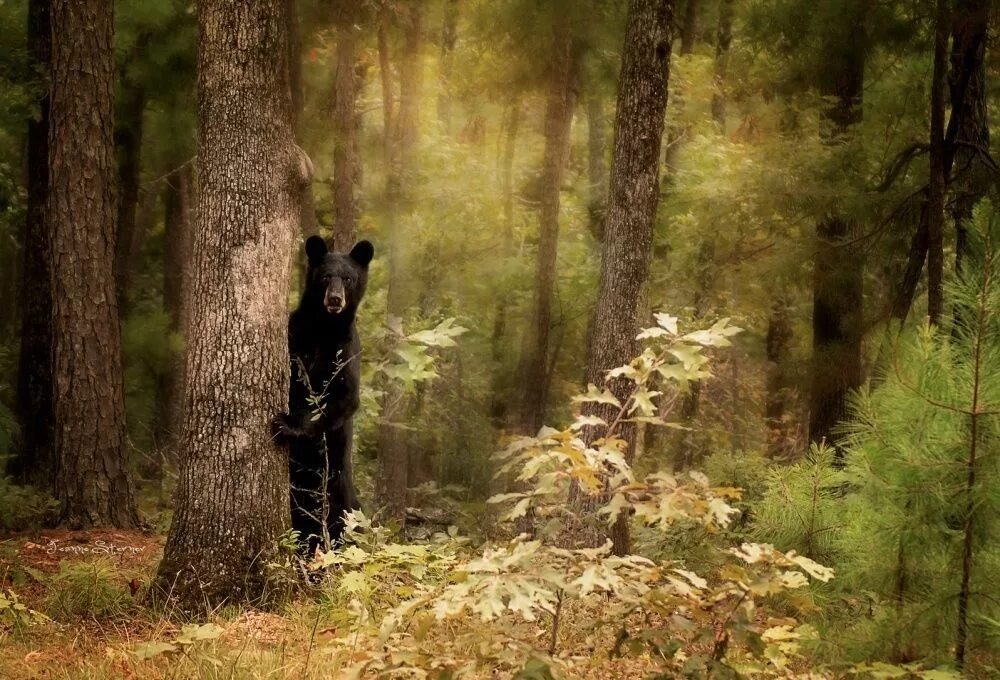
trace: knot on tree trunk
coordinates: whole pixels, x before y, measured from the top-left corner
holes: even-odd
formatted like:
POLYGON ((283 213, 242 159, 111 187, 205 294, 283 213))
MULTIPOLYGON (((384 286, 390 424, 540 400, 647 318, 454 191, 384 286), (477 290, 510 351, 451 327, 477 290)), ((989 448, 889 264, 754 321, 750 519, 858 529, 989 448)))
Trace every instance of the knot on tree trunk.
POLYGON ((314 174, 314 165, 307 153, 302 148, 297 145, 293 144, 290 161, 289 174, 289 178, 292 184, 296 189, 301 190, 311 184, 314 174))

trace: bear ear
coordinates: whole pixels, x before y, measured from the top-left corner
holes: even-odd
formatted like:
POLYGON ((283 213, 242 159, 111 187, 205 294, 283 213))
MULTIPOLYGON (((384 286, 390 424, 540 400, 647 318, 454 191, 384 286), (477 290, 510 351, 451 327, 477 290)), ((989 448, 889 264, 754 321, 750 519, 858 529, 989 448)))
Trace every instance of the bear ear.
POLYGON ((315 264, 322 260, 324 256, 328 253, 328 248, 323 238, 317 235, 315 235, 308 238, 305 245, 305 250, 310 264, 315 264))
POLYGON ((352 259, 363 267, 367 267, 374 256, 374 247, 368 240, 362 240, 353 247, 349 255, 352 259))

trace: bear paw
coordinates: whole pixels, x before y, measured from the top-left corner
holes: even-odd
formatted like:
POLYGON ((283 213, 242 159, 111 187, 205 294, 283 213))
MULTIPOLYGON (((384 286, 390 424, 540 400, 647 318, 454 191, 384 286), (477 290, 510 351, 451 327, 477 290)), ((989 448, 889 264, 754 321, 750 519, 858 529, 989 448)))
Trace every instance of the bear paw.
POLYGON ((295 435, 295 432, 288 422, 288 414, 284 413, 276 413, 272 419, 271 424, 272 439, 278 444, 284 444, 295 435))

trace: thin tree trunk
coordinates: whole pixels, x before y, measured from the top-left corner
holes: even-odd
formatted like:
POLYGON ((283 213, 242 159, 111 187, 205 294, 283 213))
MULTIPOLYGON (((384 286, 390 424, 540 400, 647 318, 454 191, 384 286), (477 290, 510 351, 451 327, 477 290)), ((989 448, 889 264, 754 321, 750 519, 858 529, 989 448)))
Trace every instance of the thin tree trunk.
POLYGON ((99 526, 134 527, 139 523, 129 472, 125 432, 120 330, 114 277, 115 237, 113 111, 113 20, 111 3, 105 0, 54 0, 51 5, 52 43, 51 100, 49 138, 49 188, 46 217, 52 245, 50 288, 52 294, 55 455, 57 459, 56 496, 60 503, 59 520, 71 527, 99 526))
MULTIPOLYGON (((21 318, 21 347, 18 366, 17 409, 22 444, 20 454, 11 462, 11 472, 17 481, 53 491, 57 462, 53 450, 52 366, 51 362, 52 332, 50 277, 52 253, 45 213, 49 182, 49 142, 48 138, 50 100, 47 84, 40 99, 38 117, 29 120, 27 135, 27 198, 25 232, 22 251, 21 318)), ((40 74, 49 72, 51 55, 50 0, 30 0, 28 8, 27 48, 32 65, 40 74)))
MULTIPOLYGON (((402 317, 407 307, 407 297, 403 282, 405 235, 400 231, 397 217, 404 202, 409 199, 409 185, 413 151, 418 140, 419 124, 418 112, 422 81, 420 50, 422 38, 422 7, 418 1, 405 5, 403 14, 404 44, 400 59, 400 104, 395 129, 390 125, 391 117, 387 109, 387 135, 391 133, 393 138, 385 143, 390 152, 386 188, 386 217, 389 228, 389 278, 387 294, 387 313, 390 317, 402 317)), ((382 422, 379 429, 380 467, 377 483, 377 497, 388 518, 399 520, 404 518, 407 498, 409 459, 407 433, 396 421, 410 413, 412 401, 401 385, 393 384, 386 391, 383 401, 382 422)), ((389 68, 386 37, 380 32, 380 59, 385 55, 382 65, 384 91, 391 88, 387 79, 389 68)))
POLYGON ((773 460, 779 460, 787 458, 790 451, 790 426, 787 413, 790 396, 791 382, 788 375, 788 362, 793 332, 789 310, 789 302, 786 296, 779 294, 775 298, 770 310, 766 340, 766 355, 768 363, 765 406, 765 421, 767 429, 767 456, 773 460))
POLYGON ((383 154, 387 166, 391 165, 391 155, 394 123, 394 101, 393 84, 387 30, 388 15, 384 12, 380 18, 377 33, 377 46, 383 109, 383 154))
POLYGON ((712 117, 721 132, 725 134, 726 126, 726 95, 725 91, 730 49, 732 40, 733 6, 734 0, 720 0, 717 33, 716 51, 714 65, 712 105, 711 103, 712 117))
POLYGON ((353 13, 349 13, 343 20, 338 30, 337 61, 335 77, 334 102, 334 164, 333 197, 334 204, 333 247, 340 252, 347 252, 353 244, 356 230, 357 209, 355 203, 355 190, 357 175, 358 124, 359 120, 357 112, 358 81, 356 67, 358 40, 353 13))
MULTIPOLYGON (((117 236, 115 258, 115 278, 119 312, 124 318, 128 305, 128 290, 133 269, 132 254, 138 240, 136 232, 136 214, 139 201, 141 161, 141 150, 143 138, 143 120, 146 103, 146 91, 143 83, 129 79, 123 73, 121 91, 115 135, 115 144, 117 155, 117 176, 118 192, 117 215, 117 236)), ((149 41, 145 36, 139 39, 138 50, 149 41)))
POLYGON ((607 121, 601 97, 591 92, 587 99, 588 145, 588 173, 589 185, 588 208, 588 227, 595 240, 600 243, 603 239, 606 204, 608 189, 608 176, 605 158, 607 142, 607 121))
MULTIPOLYGON (((846 414, 848 392, 860 386, 862 378, 861 346, 863 331, 863 253, 857 248, 845 244, 856 234, 856 226, 843 215, 833 214, 818 224, 814 258, 813 302, 813 345, 809 432, 811 441, 837 444, 834 427, 846 414)), ((843 55, 826 75, 822 90, 835 100, 825 114, 824 141, 831 145, 841 144, 861 117, 861 101, 863 89, 867 0, 857 0, 845 9, 845 23, 836 34, 843 34, 850 44, 836 47, 836 52, 843 55)))
MULTIPOLYGON (((696 430, 692 427, 700 409, 702 385, 699 380, 690 383, 688 392, 685 396, 681 407, 680 420, 690 428, 680 433, 678 450, 674 468, 677 472, 690 468, 700 456, 700 444, 696 430)), ((700 245, 697 262, 698 270, 695 277, 696 281, 693 304, 695 321, 700 321, 707 313, 713 282, 713 273, 715 250, 714 242, 706 237, 700 245)))
MULTIPOLYGON (((302 45, 300 23, 298 8, 298 0, 285 0, 285 18, 287 29, 288 75, 292 112, 292 123, 295 134, 296 143, 304 148, 303 125, 304 94, 302 80, 302 45)), ((300 231, 303 242, 310 237, 319 233, 319 228, 312 185, 309 183, 303 189, 300 202, 300 231)), ((306 271, 306 262, 304 258, 298 258, 297 266, 299 282, 304 282, 306 271)))
POLYGON ((203 0, 199 4, 199 224, 193 242, 193 272, 187 302, 190 313, 182 459, 173 520, 156 581, 156 593, 173 596, 182 610, 203 611, 224 602, 267 602, 274 594, 268 566, 289 523, 288 471, 285 454, 272 443, 269 425, 274 414, 286 410, 289 378, 286 326, 291 257, 298 228, 300 190, 311 178, 311 163, 294 142, 288 79, 285 9, 284 0, 255 0, 249 3, 203 0))
MULTIPOLYGON (((594 332, 588 359, 588 379, 595 384, 605 384, 624 404, 632 384, 624 378, 605 380, 606 372, 631 360, 637 353, 636 335, 639 324, 638 313, 650 264, 653 230, 659 197, 659 158, 667 100, 673 0, 630 0, 617 105, 614 148, 599 290, 593 318, 594 332)), ((621 515, 611 531, 615 553, 621 555, 629 553, 630 541, 627 519, 621 515)), ((626 443, 625 459, 632 460, 635 432, 632 423, 626 423, 619 434, 626 443)), ((612 423, 607 405, 592 405, 588 410, 612 423)), ((598 432, 590 429, 585 436, 591 442, 598 432)))
POLYGON ((927 207, 928 243, 927 257, 928 279, 928 315, 930 323, 939 324, 943 311, 943 271, 944 257, 943 238, 946 180, 944 128, 945 104, 944 100, 946 87, 948 34, 950 23, 950 0, 937 0, 933 66, 930 108, 930 145, 929 160, 930 164, 927 207))
MULTIPOLYGON (((183 337, 187 337, 185 297, 188 286, 192 230, 191 225, 191 210, 190 169, 186 167, 178 170, 167 177, 163 198, 164 216, 164 257, 163 306, 170 321, 170 331, 183 337)), ((185 377, 186 352, 180 350, 172 357, 170 369, 165 374, 161 392, 160 411, 157 421, 157 440, 160 447, 175 463, 183 425, 183 401, 185 377)))
POLYGON ((531 319, 531 326, 526 334, 521 363, 520 430, 535 433, 543 422, 547 396, 542 388, 548 370, 547 361, 551 320, 551 310, 557 270, 556 261, 559 229, 560 193, 564 173, 576 96, 575 83, 576 62, 571 31, 565 16, 561 15, 556 19, 554 34, 553 57, 550 63, 549 89, 544 128, 545 142, 541 181, 541 207, 539 215, 539 238, 535 277, 535 290, 531 319))
MULTIPOLYGON (((501 158, 501 185, 503 194, 504 232, 501 248, 506 256, 514 255, 514 181, 513 172, 517 140, 522 116, 520 99, 515 96, 509 106, 501 158)), ((490 414, 494 427, 502 428, 509 418, 508 402, 504 394, 504 362, 507 352, 506 336, 508 311, 510 302, 508 296, 502 295, 497 298, 494 316, 494 323, 491 339, 491 355, 493 362, 493 369, 490 392, 491 396, 490 414)))
POLYGON ((457 40, 457 25, 459 0, 446 0, 443 10, 444 14, 441 33, 440 71, 440 91, 437 102, 437 114, 443 131, 447 136, 451 131, 452 85, 451 81, 454 68, 454 51, 457 40))
POLYGON ((700 4, 701 0, 686 0, 682 26, 681 25, 680 43, 680 53, 682 56, 691 54, 697 40, 699 16, 701 8, 700 4))
POLYGON ((952 15, 952 46, 948 79, 952 111, 945 139, 953 162, 950 174, 953 179, 950 185, 954 192, 951 211, 956 227, 956 270, 960 272, 963 258, 967 255, 967 229, 976 205, 986 193, 989 185, 989 172, 981 154, 990 147, 986 92, 985 59, 991 0, 955 0, 952 15))

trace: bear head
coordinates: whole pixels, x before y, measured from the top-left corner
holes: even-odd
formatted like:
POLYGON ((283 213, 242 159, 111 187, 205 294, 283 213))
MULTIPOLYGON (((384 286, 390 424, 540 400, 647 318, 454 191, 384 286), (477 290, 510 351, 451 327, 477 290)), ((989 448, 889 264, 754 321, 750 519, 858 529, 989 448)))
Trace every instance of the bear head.
POLYGON ((307 284, 307 293, 322 304, 323 309, 330 315, 340 315, 346 310, 356 309, 364 294, 367 282, 368 266, 374 255, 374 247, 368 240, 358 241, 347 255, 330 252, 325 241, 319 236, 310 236, 305 245, 308 261, 307 284))

